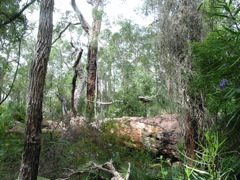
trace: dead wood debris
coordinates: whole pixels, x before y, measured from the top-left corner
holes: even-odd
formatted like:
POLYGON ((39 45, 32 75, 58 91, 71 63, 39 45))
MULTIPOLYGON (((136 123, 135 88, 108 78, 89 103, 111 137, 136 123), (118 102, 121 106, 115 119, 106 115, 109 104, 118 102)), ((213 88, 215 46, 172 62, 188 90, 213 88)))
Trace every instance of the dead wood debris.
POLYGON ((71 173, 65 178, 60 178, 55 180, 69 180, 72 176, 79 175, 89 172, 96 169, 110 173, 113 177, 112 176, 111 180, 129 180, 130 175, 130 171, 131 165, 132 164, 128 163, 128 168, 127 173, 125 177, 125 179, 122 174, 117 171, 114 166, 113 163, 112 158, 110 161, 100 165, 94 164, 96 163, 91 163, 90 167, 83 170, 77 171, 76 171, 69 169, 67 169, 71 171, 71 173))

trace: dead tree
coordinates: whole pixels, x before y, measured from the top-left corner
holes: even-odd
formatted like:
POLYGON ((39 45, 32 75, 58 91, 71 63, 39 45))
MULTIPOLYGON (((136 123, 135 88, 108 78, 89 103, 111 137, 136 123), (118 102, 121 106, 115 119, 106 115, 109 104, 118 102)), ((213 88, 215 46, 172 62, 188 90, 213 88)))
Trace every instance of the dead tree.
POLYGON ((89 42, 88 43, 87 72, 87 94, 86 113, 86 117, 89 122, 93 121, 94 117, 94 110, 96 95, 96 87, 97 67, 97 63, 98 43, 98 37, 100 32, 103 13, 103 0, 95 0, 89 1, 87 2, 93 6, 93 22, 92 26, 89 25, 83 16, 81 12, 77 6, 75 2, 75 0, 71 0, 71 4, 85 32, 87 33, 89 42))

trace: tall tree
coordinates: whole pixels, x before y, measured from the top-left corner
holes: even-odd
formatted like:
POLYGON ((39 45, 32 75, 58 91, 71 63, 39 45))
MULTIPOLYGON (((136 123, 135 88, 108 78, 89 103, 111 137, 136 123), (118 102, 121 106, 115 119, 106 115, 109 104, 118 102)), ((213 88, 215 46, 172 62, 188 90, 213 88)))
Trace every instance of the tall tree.
POLYGON ((94 118, 95 100, 96 88, 97 68, 97 63, 98 43, 98 39, 101 28, 102 19, 103 13, 103 9, 104 5, 103 0, 94 0, 86 1, 93 6, 93 11, 92 9, 93 15, 93 23, 91 27, 90 26, 85 19, 77 6, 75 2, 75 0, 71 0, 71 4, 73 8, 76 13, 84 31, 88 34, 88 38, 89 42, 88 43, 87 72, 87 95, 86 112, 86 116, 87 120, 91 122, 94 118))
POLYGON ((2 0, 0 3, 0 7, 1 11, 0 16, 0 53, 1 51, 0 60, 0 105, 6 101, 12 92, 15 81, 17 78, 20 62, 21 51, 22 41, 28 27, 27 25, 27 21, 25 17, 22 13, 32 4, 37 0, 33 0, 29 3, 27 3, 21 7, 20 5, 20 1, 10 0, 2 0), (15 68, 15 73, 14 71, 15 68))
POLYGON ((36 180, 37 178, 41 145, 41 123, 43 118, 42 111, 43 92, 45 80, 47 69, 47 65, 51 49, 51 45, 52 37, 53 26, 52 22, 53 20, 53 16, 54 0, 41 0, 40 5, 40 12, 38 32, 38 37, 35 50, 35 54, 31 63, 29 75, 29 86, 27 100, 27 110, 26 115, 27 121, 25 131, 24 147, 24 151, 22 157, 22 163, 20 168, 20 172, 18 178, 19 180, 23 180, 27 179, 36 180))
POLYGON ((198 135, 200 134, 199 128, 204 128, 205 124, 204 123, 203 100, 199 93, 195 93, 198 95, 193 95, 188 92, 188 85, 191 80, 192 69, 191 54, 191 49, 190 42, 199 41, 202 35, 202 26, 200 13, 198 11, 198 1, 193 1, 181 0, 177 1, 173 0, 150 1, 146 0, 146 7, 150 6, 156 16, 156 21, 152 24, 158 26, 159 37, 160 63, 161 71, 164 72, 163 76, 166 81, 166 86, 169 94, 179 106, 178 110, 184 109, 189 112, 186 124, 186 149, 190 157, 194 157, 194 150, 197 146, 198 135))

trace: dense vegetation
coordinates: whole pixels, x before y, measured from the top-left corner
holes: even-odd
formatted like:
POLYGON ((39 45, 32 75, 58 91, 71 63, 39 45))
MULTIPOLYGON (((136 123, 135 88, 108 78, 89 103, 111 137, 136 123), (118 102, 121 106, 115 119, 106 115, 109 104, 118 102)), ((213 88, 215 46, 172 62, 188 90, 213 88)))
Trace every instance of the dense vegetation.
MULTIPOLYGON (((236 0, 205 0, 204 2, 183 0, 145 0, 143 6, 138 10, 141 15, 150 16, 154 19, 147 27, 139 25, 128 19, 119 20, 101 30, 99 35, 97 83, 95 102, 95 119, 112 118, 126 116, 140 116, 149 117, 164 114, 182 114, 188 117, 194 133, 197 147, 194 151, 194 156, 190 156, 186 151, 187 145, 179 143, 179 151, 180 163, 172 165, 167 157, 154 154, 147 149, 136 149, 132 147, 129 138, 124 136, 117 136, 110 131, 116 127, 111 121, 102 126, 102 130, 97 130, 90 126, 67 132, 63 134, 57 131, 51 130, 42 133, 41 152, 39 171, 39 176, 49 179, 55 179, 72 175, 70 179, 78 179, 79 173, 72 173, 77 171, 87 170, 81 174, 82 179, 111 179, 111 174, 97 170, 87 171, 92 164, 103 164, 111 159, 117 171, 126 174, 128 169, 128 162, 131 163, 130 179, 172 179, 176 180, 189 179, 240 179, 240 173, 240 83, 240 2, 236 0), (138 97, 145 97, 149 102, 144 104, 138 97), (111 31, 111 26, 118 26, 118 31, 111 31)), ((34 33, 35 24, 27 21, 27 13, 18 14, 24 7, 28 7, 30 13, 39 7, 37 1, 32 7, 19 1, 10 1, 2 0, 0 6, 3 10, 0 14, 0 39, 1 43, 0 52, 0 171, 2 179, 16 179, 19 171, 23 149, 24 130, 26 121, 26 97, 28 90, 28 74, 36 40, 34 33)), ((53 43, 45 82, 43 110, 44 120, 52 120, 58 122, 65 120, 69 112, 73 111, 72 94, 73 77, 76 72, 78 77, 76 89, 74 106, 78 116, 86 116, 86 90, 81 82, 87 75, 88 60, 87 55, 88 46, 82 37, 87 37, 87 33, 82 30, 78 23, 72 24, 78 20, 73 11, 66 11, 54 26, 53 43), (84 49, 79 67, 74 63, 80 49, 84 49), (74 72, 73 67, 78 67, 78 71, 74 72)), ((98 20, 98 12, 104 20, 108 16, 93 8, 93 16, 98 20)))

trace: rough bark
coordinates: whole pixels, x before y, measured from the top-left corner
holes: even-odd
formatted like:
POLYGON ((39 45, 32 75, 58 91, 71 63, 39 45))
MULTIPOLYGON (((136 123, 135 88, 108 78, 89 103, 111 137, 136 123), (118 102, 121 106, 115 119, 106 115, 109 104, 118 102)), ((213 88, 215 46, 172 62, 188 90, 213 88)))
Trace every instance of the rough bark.
POLYGON ((94 105, 95 99, 96 85, 96 81, 97 63, 97 52, 98 48, 96 46, 94 47, 89 46, 88 52, 88 56, 87 73, 87 95, 86 112, 86 117, 89 122, 93 121, 94 115, 94 105))
POLYGON ((27 100, 26 123, 24 145, 24 151, 22 157, 22 161, 18 178, 18 180, 36 180, 37 178, 41 145, 41 125, 43 117, 42 112, 43 92, 45 80, 47 69, 47 65, 51 48, 52 35, 53 27, 52 21, 54 4, 54 0, 41 0, 40 7, 40 15, 39 22, 37 43, 35 49, 35 54, 33 59, 31 63, 29 75, 29 86, 27 100))
POLYGON ((160 42, 161 40, 160 52, 162 57, 160 63, 160 67, 163 67, 165 69, 164 74, 168 75, 165 78, 168 83, 166 84, 168 88, 167 90, 175 102, 179 104, 181 107, 186 109, 188 118, 186 118, 185 124, 186 128, 185 137, 185 148, 188 156, 194 158, 193 156, 197 147, 197 142, 199 139, 200 129, 203 129, 199 125, 199 123, 204 121, 202 114, 202 112, 198 110, 195 101, 195 97, 190 97, 192 96, 188 91, 188 85, 191 81, 192 68, 191 47, 189 42, 193 42, 201 40, 202 29, 201 18, 200 14, 197 9, 197 1, 181 0, 182 1, 168 0, 161 0, 158 4, 158 20, 157 22, 159 26, 161 37, 160 42))
POLYGON ((96 0, 94 6, 95 9, 100 13, 96 15, 93 14, 94 20, 93 18, 93 23, 89 39, 88 55, 87 74, 87 94, 86 113, 86 117, 87 121, 92 122, 94 119, 95 101, 96 101, 95 97, 96 93, 96 88, 97 68, 97 63, 98 43, 98 38, 100 31, 101 27, 102 17, 103 1, 101 0, 96 0))

